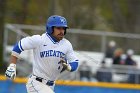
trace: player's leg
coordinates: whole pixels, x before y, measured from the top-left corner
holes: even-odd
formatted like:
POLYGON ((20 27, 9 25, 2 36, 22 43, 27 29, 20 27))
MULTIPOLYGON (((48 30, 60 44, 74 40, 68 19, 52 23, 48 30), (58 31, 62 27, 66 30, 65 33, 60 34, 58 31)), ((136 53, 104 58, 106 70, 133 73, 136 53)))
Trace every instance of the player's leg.
POLYGON ((26 85, 27 91, 29 93, 54 93, 52 89, 48 86, 40 82, 30 78, 29 79, 26 85))

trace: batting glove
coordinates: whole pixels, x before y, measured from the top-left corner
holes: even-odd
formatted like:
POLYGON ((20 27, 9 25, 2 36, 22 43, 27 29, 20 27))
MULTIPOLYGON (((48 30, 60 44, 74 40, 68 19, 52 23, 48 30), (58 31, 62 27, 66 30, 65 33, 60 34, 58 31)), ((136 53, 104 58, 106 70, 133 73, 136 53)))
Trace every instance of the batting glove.
POLYGON ((13 79, 11 80, 15 79, 16 75, 16 64, 11 63, 9 66, 8 68, 7 66, 7 69, 5 73, 5 76, 10 79, 13 79))
POLYGON ((70 64, 63 60, 60 61, 63 67, 63 69, 66 69, 67 71, 71 71, 71 67, 70 64))

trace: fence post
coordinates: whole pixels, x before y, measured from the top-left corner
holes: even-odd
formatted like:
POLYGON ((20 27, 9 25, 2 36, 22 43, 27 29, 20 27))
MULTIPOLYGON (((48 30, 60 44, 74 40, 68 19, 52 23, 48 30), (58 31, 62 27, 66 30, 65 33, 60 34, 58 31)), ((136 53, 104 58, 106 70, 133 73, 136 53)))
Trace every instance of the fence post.
POLYGON ((106 35, 102 35, 101 48, 101 52, 105 53, 106 49, 106 45, 107 41, 106 39, 106 35))
POLYGON ((6 54, 7 56, 6 52, 6 48, 8 41, 8 31, 7 24, 4 29, 4 37, 3 41, 4 39, 3 44, 3 55, 4 61, 6 61, 6 57, 7 59, 6 54))

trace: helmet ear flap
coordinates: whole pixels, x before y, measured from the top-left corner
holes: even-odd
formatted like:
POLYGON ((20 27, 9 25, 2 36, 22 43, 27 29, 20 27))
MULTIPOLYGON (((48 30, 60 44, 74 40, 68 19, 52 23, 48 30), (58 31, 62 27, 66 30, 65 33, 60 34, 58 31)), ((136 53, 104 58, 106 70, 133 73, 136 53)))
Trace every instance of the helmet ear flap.
POLYGON ((52 34, 53 30, 52 27, 47 26, 46 29, 46 30, 48 34, 52 34))
POLYGON ((54 26, 52 26, 51 29, 51 35, 54 31, 54 26))

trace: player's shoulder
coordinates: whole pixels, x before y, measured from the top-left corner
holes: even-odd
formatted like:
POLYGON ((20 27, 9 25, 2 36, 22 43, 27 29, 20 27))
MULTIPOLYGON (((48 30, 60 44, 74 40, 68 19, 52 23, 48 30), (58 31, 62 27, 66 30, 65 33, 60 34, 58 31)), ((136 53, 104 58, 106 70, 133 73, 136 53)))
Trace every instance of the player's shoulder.
POLYGON ((41 37, 41 35, 33 35, 30 37, 34 38, 38 39, 36 38, 40 39, 41 37))
POLYGON ((41 37, 43 36, 40 35, 34 35, 30 36, 31 39, 37 41, 41 41, 41 37))
POLYGON ((64 38, 62 39, 62 40, 66 45, 71 46, 73 45, 71 43, 68 39, 64 38))
POLYGON ((41 35, 33 35, 32 37, 40 40, 45 38, 46 36, 46 34, 44 33, 41 35))
POLYGON ((26 40, 28 40, 39 45, 42 41, 42 35, 34 35, 27 37, 28 39, 26 40))

